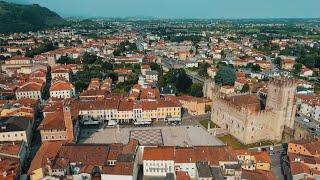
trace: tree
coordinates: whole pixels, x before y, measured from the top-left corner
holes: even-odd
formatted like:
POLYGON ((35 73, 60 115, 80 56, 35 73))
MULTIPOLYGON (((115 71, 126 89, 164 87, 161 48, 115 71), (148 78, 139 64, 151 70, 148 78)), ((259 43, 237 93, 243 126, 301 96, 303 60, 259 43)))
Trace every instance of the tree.
POLYGON ((175 85, 179 92, 187 93, 189 89, 192 84, 192 81, 187 74, 183 71, 183 72, 179 74, 175 82, 175 85))
POLYGON ((299 74, 300 74, 302 66, 302 64, 300 63, 296 63, 294 66, 294 72, 293 70, 294 74, 298 75, 299 74))
POLYGON ((312 56, 308 55, 307 57, 306 55, 305 62, 305 66, 311 69, 315 67, 315 60, 312 56))
POLYGON ((246 67, 250 69, 255 72, 261 72, 261 68, 260 65, 251 63, 248 63, 246 67))
POLYGON ((77 92, 81 92, 87 88, 88 86, 88 84, 82 81, 76 81, 75 84, 75 88, 77 92))
POLYGON ((112 73, 111 71, 108 75, 108 77, 112 79, 113 83, 114 82, 118 80, 118 74, 112 71, 112 73))
POLYGON ((202 97, 203 95, 203 88, 202 84, 198 83, 195 83, 191 85, 189 94, 192 96, 198 97, 202 97))
POLYGON ((87 52, 83 55, 82 59, 83 57, 83 63, 86 64, 92 64, 96 62, 96 61, 100 59, 99 57, 94 54, 90 53, 87 53, 87 52))
POLYGON ((279 57, 278 57, 274 59, 273 63, 280 69, 282 68, 282 59, 279 57))
POLYGON ((207 63, 203 63, 201 64, 200 65, 198 70, 198 74, 203 77, 208 77, 209 76, 207 72, 208 67, 211 66, 207 63))
POLYGON ((217 75, 215 77, 215 83, 221 85, 231 85, 233 86, 236 80, 236 72, 234 68, 228 67, 226 66, 222 66, 217 73, 217 75))
POLYGON ((158 81, 158 86, 161 87, 166 87, 167 86, 166 79, 164 76, 159 76, 158 81))
POLYGON ((57 61, 57 63, 64 64, 74 64, 75 62, 75 60, 67 56, 61 56, 57 61))
POLYGON ((18 50, 17 53, 18 56, 21 56, 22 54, 22 52, 18 50))
POLYGON ((112 64, 108 62, 103 62, 101 65, 103 69, 108 70, 113 70, 113 64, 112 64))
POLYGON ((242 88, 241 91, 241 93, 245 93, 249 91, 250 87, 248 83, 245 83, 242 88))

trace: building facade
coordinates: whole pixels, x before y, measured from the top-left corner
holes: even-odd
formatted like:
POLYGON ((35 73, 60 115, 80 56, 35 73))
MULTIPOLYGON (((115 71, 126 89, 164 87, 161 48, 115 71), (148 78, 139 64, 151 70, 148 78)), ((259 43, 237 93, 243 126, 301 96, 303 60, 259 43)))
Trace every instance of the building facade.
POLYGON ((265 140, 277 141, 281 141, 285 132, 291 133, 293 128, 296 109, 295 101, 296 101, 295 97, 297 84, 295 80, 284 78, 280 79, 271 79, 268 86, 268 94, 265 108, 264 106, 263 108, 260 100, 257 96, 249 94, 243 95, 237 95, 228 97, 224 96, 225 97, 216 96, 213 101, 211 119, 213 122, 222 128, 226 129, 229 133, 243 143, 248 144, 258 142, 265 140))

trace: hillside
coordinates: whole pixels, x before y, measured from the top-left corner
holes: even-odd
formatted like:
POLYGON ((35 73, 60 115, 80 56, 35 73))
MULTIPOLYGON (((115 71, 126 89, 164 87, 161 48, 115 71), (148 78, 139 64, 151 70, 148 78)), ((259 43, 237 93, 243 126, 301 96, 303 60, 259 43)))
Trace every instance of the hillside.
POLYGON ((6 33, 4 34, 18 32, 34 31, 50 27, 64 24, 65 20, 61 18, 58 14, 38 5, 26 5, 16 4, 0 1, 0 33, 6 33))

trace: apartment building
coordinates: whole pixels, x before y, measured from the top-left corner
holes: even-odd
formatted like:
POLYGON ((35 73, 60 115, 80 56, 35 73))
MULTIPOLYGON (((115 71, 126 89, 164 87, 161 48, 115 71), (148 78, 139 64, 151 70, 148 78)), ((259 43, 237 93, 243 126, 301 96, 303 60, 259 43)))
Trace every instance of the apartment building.
POLYGON ((71 98, 75 96, 75 87, 71 83, 67 81, 62 81, 61 80, 53 82, 51 86, 49 92, 50 90, 50 96, 51 98, 66 99, 71 98))
POLYGON ((15 94, 17 99, 26 98, 34 99, 38 100, 42 100, 42 92, 44 87, 44 83, 39 81, 30 81, 25 83, 16 89, 15 94))

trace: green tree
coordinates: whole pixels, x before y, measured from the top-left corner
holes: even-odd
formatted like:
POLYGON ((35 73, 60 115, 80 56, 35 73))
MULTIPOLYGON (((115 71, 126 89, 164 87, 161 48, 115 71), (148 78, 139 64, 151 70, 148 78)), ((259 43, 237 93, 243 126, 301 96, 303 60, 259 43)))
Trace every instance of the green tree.
POLYGON ((64 64, 74 64, 75 62, 75 60, 67 56, 61 56, 57 61, 57 63, 64 64))
POLYGON ((113 70, 113 64, 112 64, 108 62, 103 62, 101 65, 101 67, 105 70, 113 70))
POLYGON ((207 72, 207 70, 210 65, 207 63, 201 63, 198 69, 198 74, 203 77, 208 77, 209 76, 207 72))
POLYGON ((251 63, 248 63, 246 67, 250 69, 255 72, 261 72, 261 68, 260 65, 251 63))
POLYGON ((311 69, 315 67, 315 60, 312 56, 308 55, 305 59, 305 66, 311 69))
POLYGON ((241 91, 243 93, 244 93, 248 92, 250 88, 248 83, 245 83, 242 88, 241 91))
POLYGON ((101 58, 100 58, 94 54, 86 52, 83 56, 82 59, 83 59, 83 63, 86 64, 92 64, 99 60, 101 60, 101 58))
POLYGON ((274 59, 273 62, 280 70, 282 67, 282 59, 279 57, 278 57, 274 59))
POLYGON ((200 97, 204 96, 203 95, 203 88, 202 84, 198 83, 195 83, 191 85, 189 93, 191 96, 200 97))
POLYGON ((293 70, 294 74, 298 75, 299 74, 300 74, 302 68, 302 64, 300 63, 296 63, 294 66, 294 72, 293 70))
POLYGON ((236 80, 236 72, 234 68, 225 66, 222 66, 218 71, 216 76, 215 77, 215 83, 221 85, 231 85, 233 86, 236 80))
POLYGON ((181 72, 177 77, 175 82, 175 86, 178 90, 178 91, 183 93, 187 93, 189 89, 192 84, 192 80, 189 77, 185 72, 185 71, 181 72))

